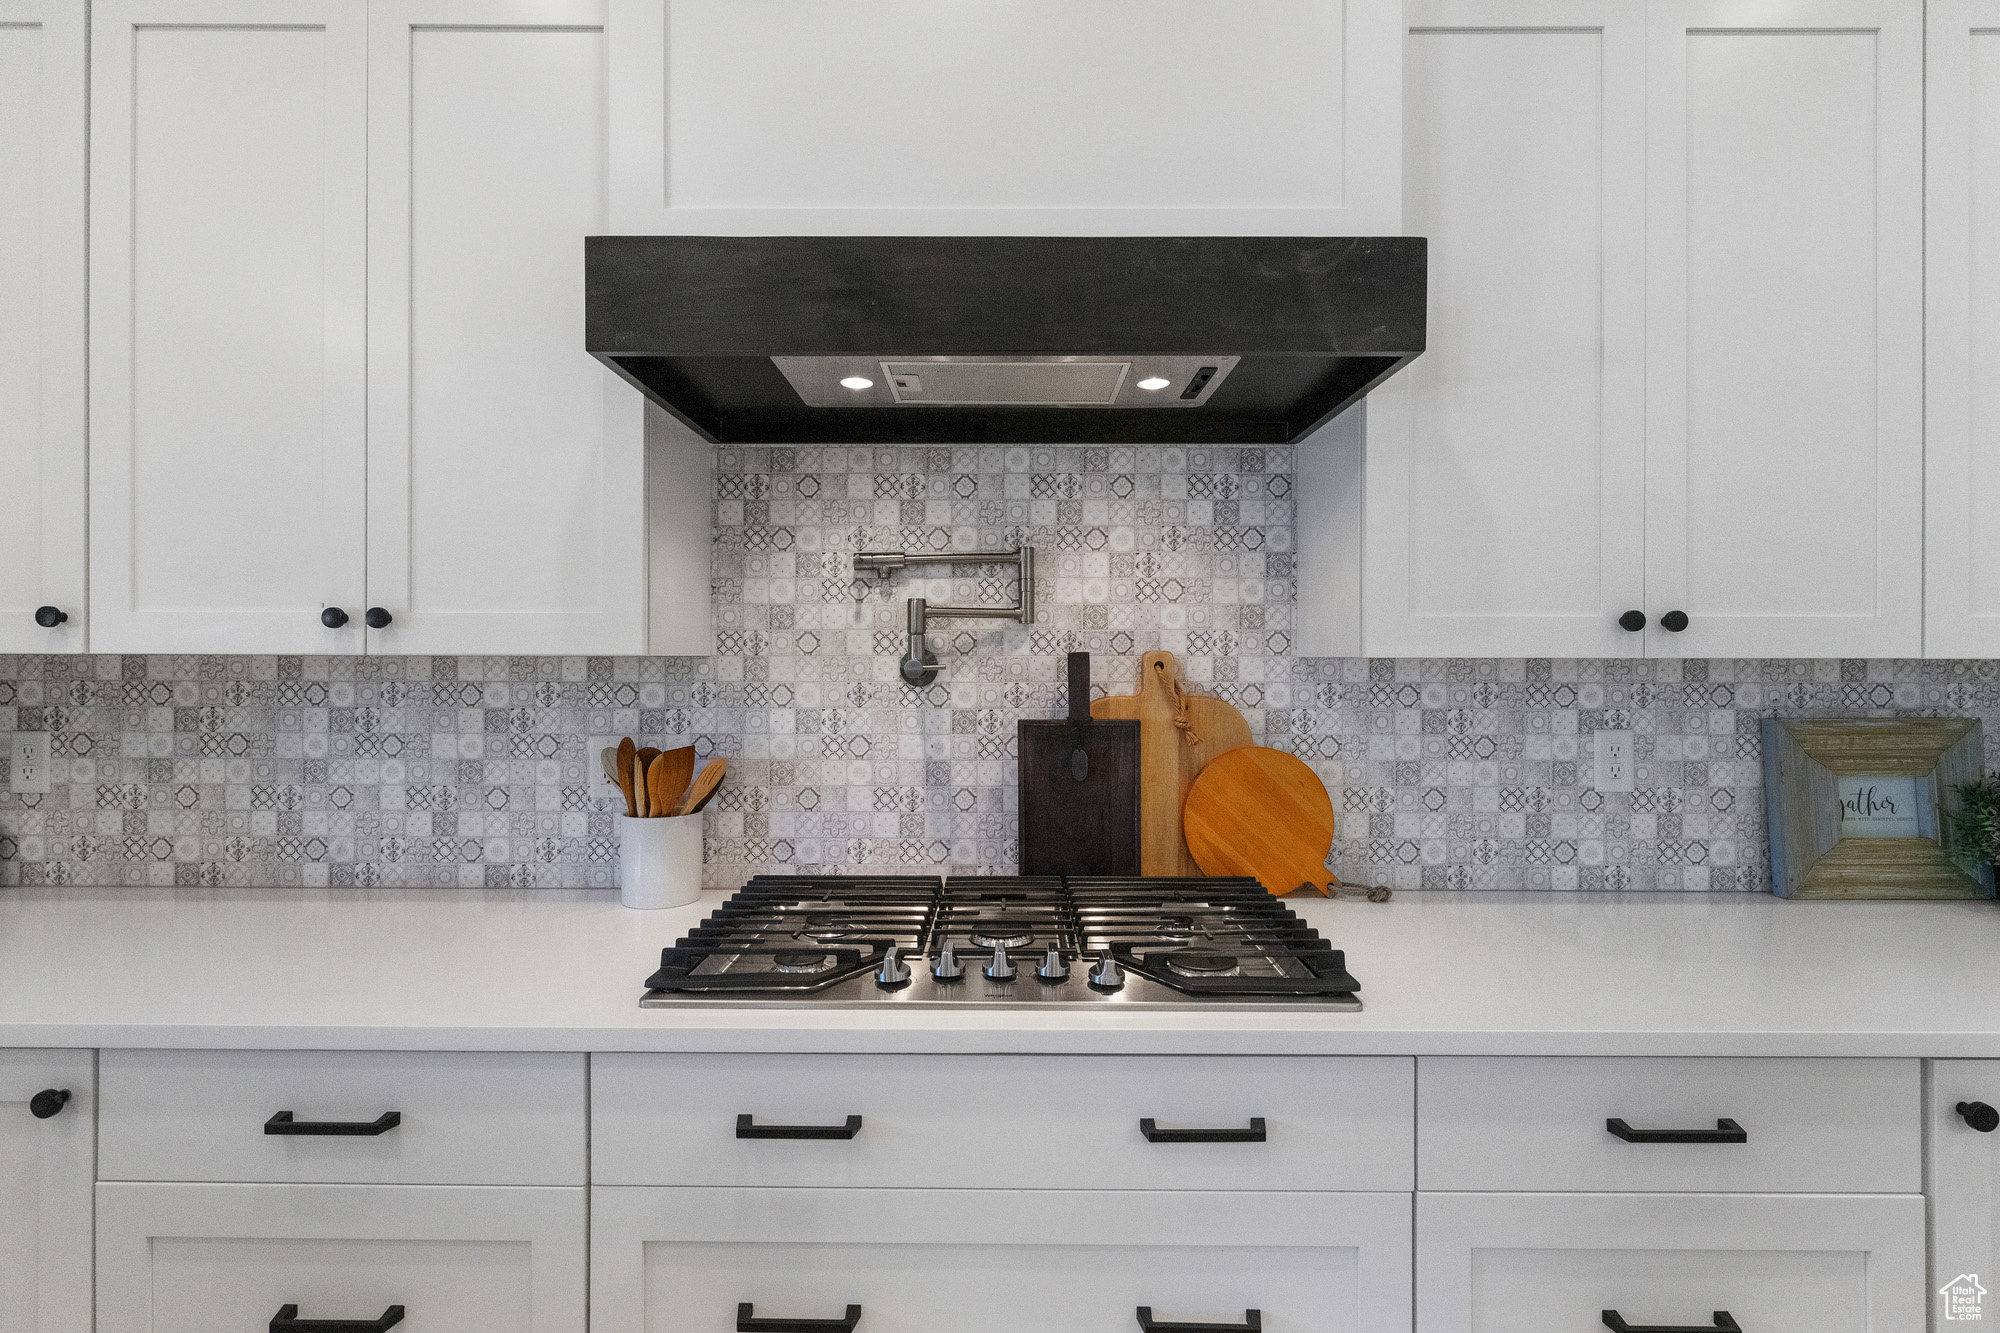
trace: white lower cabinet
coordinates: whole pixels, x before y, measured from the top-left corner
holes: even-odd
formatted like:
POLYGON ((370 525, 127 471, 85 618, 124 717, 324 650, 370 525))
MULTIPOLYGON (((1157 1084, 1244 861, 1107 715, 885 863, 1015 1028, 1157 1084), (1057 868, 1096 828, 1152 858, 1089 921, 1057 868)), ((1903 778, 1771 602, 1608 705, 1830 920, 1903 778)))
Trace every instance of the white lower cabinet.
POLYGON ((98 1186, 97 1333, 193 1333, 270 1328, 283 1333, 282 1318, 306 1321, 383 1319, 400 1306, 399 1333, 584 1333, 586 1204, 582 1188, 117 1183, 98 1186))
POLYGON ((758 1325, 738 1320, 846 1320, 859 1307, 856 1333, 1007 1333, 1046 1328, 1072 1333, 1130 1333, 1141 1328, 1142 1309, 1158 1322, 1243 1327, 1251 1310, 1269 1333, 1407 1333, 1411 1318, 1410 1194, 1126 1193, 1080 1191, 761 1189, 605 1187, 592 1192, 592 1333, 719 1333, 758 1325))
POLYGON ((1417 1333, 1577 1333, 1611 1327, 1612 1312, 1633 1329, 1730 1327, 1718 1311, 1747 1333, 1913 1333, 1924 1328, 1925 1203, 1920 1196, 1424 1194, 1417 1201, 1417 1333))
POLYGON ((2000 1319, 2000 1298, 1985 1289, 2000 1286, 2000 1131, 2000 1119, 2000 1061, 1947 1060, 1934 1062, 1930 1068, 1926 1188, 1931 1212, 1932 1260, 1930 1290, 1940 1320, 2000 1319))
POLYGON ((0 1051, 0 1333, 91 1333, 91 1190, 95 1110, 93 1059, 90 1051, 0 1051))

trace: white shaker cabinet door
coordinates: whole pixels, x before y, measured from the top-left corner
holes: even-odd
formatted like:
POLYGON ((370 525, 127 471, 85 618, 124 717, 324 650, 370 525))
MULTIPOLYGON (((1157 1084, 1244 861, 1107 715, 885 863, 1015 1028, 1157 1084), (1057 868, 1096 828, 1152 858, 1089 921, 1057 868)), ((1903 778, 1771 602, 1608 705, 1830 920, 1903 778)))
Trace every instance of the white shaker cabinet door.
POLYGON ((86 10, 77 0, 0 0, 0 227, 0 653, 78 652, 85 647, 85 274, 86 10), (47 605, 66 618, 49 627, 38 623, 36 612, 47 605))
POLYGON ((100 0, 92 9, 90 422, 91 646, 101 652, 337 653, 361 651, 364 586, 366 7, 357 0, 100 0), (321 623, 328 609, 347 616, 336 628, 321 623))
POLYGON ((861 1311, 852 1333, 1022 1333, 1139 1333, 1142 1306, 1159 1322, 1247 1332, 1246 1311, 1257 1310, 1264 1333, 1409 1333, 1411 1291, 1409 1194, 1146 1193, 1024 1190, 596 1188, 592 1190, 592 1323, 600 1333, 745 1333, 758 1320, 837 1320, 861 1311))
POLYGON ((94 1101, 92 1055, 87 1051, 0 1051, 0 1333, 91 1333, 92 1202, 94 1101))
POLYGON ((1263 0, 1249 5, 1198 0, 1011 0, 1004 4, 941 4, 931 0, 612 0, 613 231, 662 234, 1382 235, 1400 233, 1400 0, 1263 0))
POLYGON ((1645 28, 1642 6, 1617 0, 1413 0, 1407 9, 1405 219, 1411 233, 1429 236, 1429 350, 1370 398, 1367 470, 1364 649, 1371 655, 1638 656, 1645 636, 1620 628, 1620 615, 1643 606, 1645 28))
POLYGON ((1927 535, 1925 655, 1935 657, 2000 657, 2000 0, 1929 0, 1927 69, 1926 416, 1927 535))
POLYGON ((368 631, 368 650, 383 653, 631 654, 644 652, 647 578, 642 400, 585 351, 583 237, 607 231, 606 40, 603 0, 372 0, 369 74, 369 478, 368 603, 390 617, 368 631))
POLYGON ((2000 1061, 1940 1060, 1929 1066, 1926 1189, 1931 1211, 1931 1298, 1940 1328, 1992 1328, 1992 1323, 1975 1324, 1972 1320, 2000 1321, 2000 1295, 1984 1289, 2000 1289, 2000 1137, 1994 1117, 2000 1109, 2000 1061))
POLYGON ((1689 656, 1894 657, 1919 655, 1923 598, 1923 7, 1904 0, 1654 0, 1648 9, 1647 596, 1649 654, 1689 656))
POLYGON ((1727 1328, 1715 1314, 1723 1311, 1743 1333, 1917 1333, 1924 1328, 1924 1218, 1920 1196, 1535 1194, 1419 1194, 1417 1198, 1417 1333, 1580 1333, 1609 1327, 1609 1311, 1636 1330, 1727 1328))
POLYGON ((432 1186, 124 1183, 98 1185, 97 1333, 218 1333, 222 1330, 284 1330, 284 1321, 358 1321, 356 1331, 402 1307, 397 1333, 586 1333, 586 1210, 584 1189, 432 1186))

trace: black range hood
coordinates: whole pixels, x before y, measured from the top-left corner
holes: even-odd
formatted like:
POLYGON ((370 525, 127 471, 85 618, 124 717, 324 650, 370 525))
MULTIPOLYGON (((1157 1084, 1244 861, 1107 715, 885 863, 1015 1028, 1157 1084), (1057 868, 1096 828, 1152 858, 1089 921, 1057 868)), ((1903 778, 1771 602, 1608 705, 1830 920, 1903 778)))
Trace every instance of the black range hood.
POLYGON ((586 238, 587 350, 710 441, 722 443, 1287 443, 1316 429, 1424 350, 1427 242, 1421 238, 724 237, 603 236, 586 238))

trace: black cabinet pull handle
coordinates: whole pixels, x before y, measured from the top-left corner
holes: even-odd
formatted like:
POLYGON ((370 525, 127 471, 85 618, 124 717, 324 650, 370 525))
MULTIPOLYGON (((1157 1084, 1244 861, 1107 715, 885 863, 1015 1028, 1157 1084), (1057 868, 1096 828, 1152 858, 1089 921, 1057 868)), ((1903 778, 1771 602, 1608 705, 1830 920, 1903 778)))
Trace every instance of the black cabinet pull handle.
POLYGON ((1155 1320, 1151 1307, 1141 1306, 1136 1308, 1138 1324, 1145 1333, 1257 1333, 1261 1328, 1261 1310, 1247 1309, 1243 1323, 1175 1322, 1155 1320))
POLYGON ((383 1333, 404 1320, 405 1307, 399 1304, 388 1306, 378 1320, 299 1319, 297 1304, 286 1304, 280 1308, 269 1324, 270 1333, 383 1333))
POLYGON ((861 1319, 862 1307, 857 1304, 847 1305, 843 1316, 835 1319, 755 1318, 753 1303, 744 1302, 738 1304, 736 1326, 738 1333, 851 1333, 861 1319))
POLYGON ((824 1126, 796 1125, 756 1125, 752 1115, 748 1113, 737 1116, 735 1136, 740 1139, 846 1140, 855 1138, 862 1127, 863 1119, 859 1114, 847 1116, 843 1124, 824 1126))
POLYGON ((1619 627, 1628 632, 1637 632, 1643 630, 1647 623, 1647 618, 1643 611, 1633 609, 1627 611, 1620 616, 1618 621, 1619 627))
POLYGON ((338 607, 328 607, 323 610, 320 617, 321 622, 326 628, 337 629, 344 627, 349 621, 348 612, 338 607))
POLYGON ((393 617, 389 611, 381 607, 369 607, 364 614, 364 622, 367 627, 373 629, 382 629, 391 624, 393 617))
POLYGON ((1747 1132, 1734 1119, 1718 1119, 1715 1130, 1648 1130, 1634 1129, 1624 1119, 1615 1118, 1606 1120, 1607 1131, 1627 1143, 1728 1144, 1747 1143, 1747 1132))
POLYGON ((1601 1312, 1603 1325, 1615 1333, 1742 1333, 1740 1326, 1727 1311, 1714 1311, 1712 1325, 1672 1326, 1629 1325, 1617 1310, 1605 1310, 1601 1312))
POLYGON ((1985 1102, 1958 1102, 1954 1109, 1970 1128, 1982 1133, 1991 1133, 2000 1127, 2000 1111, 1985 1102))
POLYGON ((1676 610, 1671 610, 1660 617, 1660 624, 1662 628, 1670 632, 1678 633, 1685 630, 1689 623, 1689 618, 1684 611, 1676 610))
POLYGON ((49 1119, 60 1113, 71 1099, 72 1093, 66 1089, 45 1089, 33 1095, 29 1104, 32 1115, 38 1119, 49 1119))
POLYGON ((1140 1128, 1147 1141, 1157 1143, 1210 1143, 1265 1142, 1267 1138, 1265 1118, 1252 1117, 1246 1129, 1159 1129, 1154 1118, 1140 1119, 1140 1128))
POLYGON ((34 619, 39 626, 45 628, 54 628, 67 622, 69 616, 61 608, 51 605, 45 605, 37 608, 34 614, 34 619))
POLYGON ((372 1122, 347 1122, 331 1121, 303 1122, 295 1120, 292 1111, 281 1111, 272 1115, 264 1125, 265 1135, 308 1136, 379 1136, 400 1125, 402 1115, 397 1111, 386 1112, 372 1122))

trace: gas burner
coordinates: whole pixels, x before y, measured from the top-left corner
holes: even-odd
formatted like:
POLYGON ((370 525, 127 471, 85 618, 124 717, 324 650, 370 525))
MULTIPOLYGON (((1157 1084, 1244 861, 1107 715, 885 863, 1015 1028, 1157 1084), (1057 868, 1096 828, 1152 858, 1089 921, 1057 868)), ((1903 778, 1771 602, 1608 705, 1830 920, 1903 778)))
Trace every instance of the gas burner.
POLYGON ((807 918, 803 927, 794 933, 794 938, 806 941, 829 944, 850 942, 873 938, 870 932, 850 920, 845 921, 828 916, 816 914, 807 918))
POLYGON ((1202 979, 1242 975, 1242 970, 1238 959, 1230 955, 1211 952, 1188 950, 1169 954, 1163 959, 1168 969, 1184 977, 1202 979))
POLYGON ((972 943, 983 948, 1017 948, 1026 946, 1034 941, 1036 934, 1035 928, 1027 922, 995 920, 968 927, 967 936, 972 943))
POLYGON ((772 960, 773 969, 779 973, 792 974, 812 974, 830 971, 837 965, 836 956, 830 953, 802 951, 787 951, 774 954, 772 960))

